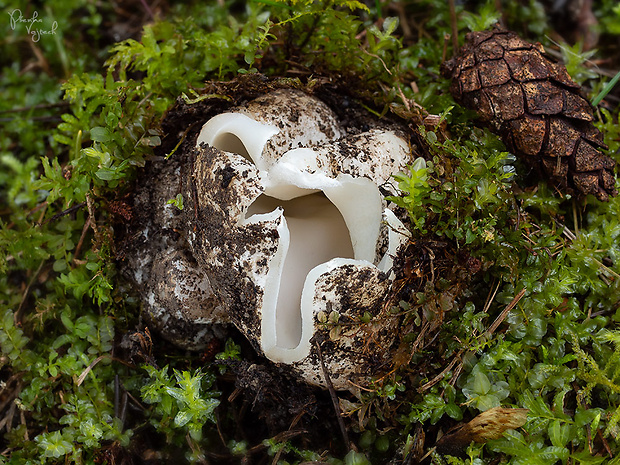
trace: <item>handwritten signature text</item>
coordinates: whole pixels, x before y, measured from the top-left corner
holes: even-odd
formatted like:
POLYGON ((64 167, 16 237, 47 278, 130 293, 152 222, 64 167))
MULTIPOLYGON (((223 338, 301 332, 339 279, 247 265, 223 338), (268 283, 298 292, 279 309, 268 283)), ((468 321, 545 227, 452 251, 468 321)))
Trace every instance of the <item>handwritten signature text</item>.
POLYGON ((38 42, 43 35, 55 35, 58 27, 57 21, 53 21, 50 29, 46 29, 42 28, 43 24, 43 20, 38 17, 38 12, 34 11, 31 18, 24 17, 22 12, 20 9, 16 9, 9 13, 10 19, 10 26, 12 30, 15 30, 18 26, 23 24, 34 42, 38 42))

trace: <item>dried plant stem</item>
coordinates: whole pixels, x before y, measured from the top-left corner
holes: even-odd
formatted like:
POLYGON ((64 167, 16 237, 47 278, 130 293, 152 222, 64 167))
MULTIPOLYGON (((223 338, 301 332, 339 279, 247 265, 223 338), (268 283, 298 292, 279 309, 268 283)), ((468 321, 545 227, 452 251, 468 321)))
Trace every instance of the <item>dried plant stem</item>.
POLYGON ((348 433, 341 415, 339 401, 337 396, 326 366, 324 360, 320 346, 319 342, 315 342, 320 363, 328 389, 334 408, 343 439, 346 445, 347 450, 351 450, 351 444, 349 441, 348 433))
POLYGON ((87 232, 91 224, 91 217, 89 216, 84 224, 78 243, 75 250, 73 258, 73 262, 76 264, 78 263, 77 260, 80 252, 87 232))
POLYGON ((461 361, 461 357, 465 350, 466 349, 462 349, 453 359, 447 367, 440 373, 431 380, 420 387, 417 391, 421 393, 427 390, 439 382, 454 366, 457 362, 461 361))
POLYGON ((456 11, 455 4, 455 0, 449 0, 450 19, 451 27, 451 34, 453 50, 453 55, 456 55, 458 48, 458 28, 456 11))
POLYGON ((66 215, 74 212, 85 206, 86 204, 87 203, 83 202, 79 204, 77 204, 61 212, 54 215, 43 223, 39 223, 42 225, 49 223, 58 219, 66 215))
POLYGON ((490 291, 484 306, 483 311, 484 313, 488 312, 488 310, 495 297, 495 296, 498 291, 500 284, 499 280, 496 285, 494 290, 492 292, 490 291))
POLYGON ((25 308, 25 303, 30 292, 32 286, 39 275, 46 260, 42 260, 39 266, 33 275, 28 284, 22 295, 22 300, 21 298, 20 304, 18 308, 14 314, 14 321, 16 325, 21 324, 22 315, 25 308))
POLYGON ((489 336, 493 334, 499 325, 503 322, 507 315, 518 303, 523 297, 525 295, 526 289, 524 288, 519 292, 496 319, 493 323, 487 330, 485 334, 489 336))
MULTIPOLYGON (((418 392, 424 392, 439 382, 454 366, 458 362, 460 362, 459 366, 455 372, 460 372, 462 368, 462 356, 466 351, 466 349, 462 349, 453 359, 447 367, 440 373, 431 380, 418 388, 418 392)), ((490 337, 505 319, 510 310, 512 310, 525 295, 526 290, 522 289, 505 308, 502 312, 491 325, 484 334, 484 336, 490 337)), ((489 306, 493 299, 497 291, 497 287, 492 296, 489 296, 488 302, 489 306)))
POLYGON ((95 365, 105 358, 109 358, 109 356, 107 355, 101 355, 91 362, 89 366, 83 371, 75 382, 77 386, 80 386, 83 382, 86 377, 90 372, 95 365))

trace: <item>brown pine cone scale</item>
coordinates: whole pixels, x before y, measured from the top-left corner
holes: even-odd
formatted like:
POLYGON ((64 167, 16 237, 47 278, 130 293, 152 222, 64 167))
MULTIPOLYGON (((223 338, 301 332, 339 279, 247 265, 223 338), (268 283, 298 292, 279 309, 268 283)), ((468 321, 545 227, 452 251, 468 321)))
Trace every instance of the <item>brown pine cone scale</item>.
POLYGON ((580 95, 580 87, 569 76, 564 66, 548 59, 541 44, 530 44, 509 31, 495 29, 491 31, 469 33, 466 37, 466 43, 457 56, 442 65, 442 74, 451 80, 451 93, 457 102, 478 112, 481 122, 499 135, 510 150, 535 168, 554 184, 576 190, 584 194, 595 194, 601 201, 617 194, 614 174, 615 162, 599 150, 605 146, 602 133, 592 124, 594 117, 590 103, 580 95))

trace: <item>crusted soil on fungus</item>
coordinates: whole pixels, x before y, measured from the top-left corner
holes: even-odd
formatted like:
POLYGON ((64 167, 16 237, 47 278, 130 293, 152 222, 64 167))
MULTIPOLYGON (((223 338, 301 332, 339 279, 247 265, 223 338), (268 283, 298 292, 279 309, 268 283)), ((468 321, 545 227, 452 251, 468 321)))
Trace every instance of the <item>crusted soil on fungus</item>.
MULTIPOLYGON (((196 137, 205 121, 226 110, 278 89, 296 89, 305 91, 325 102, 335 111, 348 135, 356 135, 374 128, 390 128, 405 136, 409 130, 395 119, 374 117, 356 100, 339 87, 314 83, 310 88, 295 79, 269 79, 260 75, 246 75, 229 82, 207 82, 203 99, 191 104, 179 99, 174 107, 168 111, 162 123, 164 134, 161 147, 155 149, 155 156, 140 173, 133 195, 128 201, 133 213, 133 220, 127 223, 119 234, 120 265, 124 275, 135 282, 135 275, 149 253, 157 254, 163 246, 160 237, 170 237, 165 241, 187 252, 203 271, 218 265, 222 279, 211 283, 217 296, 224 306, 235 310, 229 316, 233 322, 242 318, 247 322, 254 318, 253 328, 260 329, 258 317, 247 312, 247 308, 253 306, 261 291, 251 281, 242 279, 241 269, 243 262, 228 267, 232 257, 260 255, 259 225, 248 224, 238 230, 239 241, 226 241, 226 234, 209 234, 206 241, 205 233, 234 222, 232 212, 213 205, 226 205, 240 178, 247 178, 252 167, 240 168, 229 163, 215 169, 213 183, 208 189, 197 187, 194 174, 197 164, 209 163, 213 149, 209 147, 195 148, 196 137), (183 194, 184 208, 180 210, 170 204, 166 207, 175 222, 166 223, 168 217, 162 217, 162 209, 167 200, 175 198, 179 194, 183 194), (146 228, 155 231, 155 240, 151 242, 142 234, 146 228), (163 193, 153 187, 163 185, 169 186, 163 193), (209 202, 203 200, 204 194, 209 196, 209 202), (162 158, 174 151, 169 159, 162 158)), ((300 412, 280 399, 291 398, 291 392, 320 392, 301 383, 284 367, 278 368, 268 361, 258 358, 253 362, 251 372, 244 364, 234 365, 237 388, 260 414, 274 430, 295 418, 300 412), (261 388, 258 380, 251 380, 253 376, 263 377, 266 388, 261 388)), ((352 354, 363 359, 363 372, 388 371, 392 365, 387 346, 382 357, 368 357, 368 345, 380 344, 390 330, 374 332, 361 319, 354 296, 348 296, 344 293, 342 322, 349 330, 359 334, 350 349, 352 354)), ((387 315, 384 295, 376 301, 371 313, 373 318, 398 318, 387 315)), ((332 343, 328 335, 322 338, 325 353, 330 354, 332 343)), ((255 265, 259 267, 267 263, 265 258, 257 259, 255 265)), ((183 328, 169 328, 176 334, 182 334, 183 328)), ((341 284, 342 289, 333 289, 337 293, 346 291, 346 284, 341 284)), ((388 276, 380 274, 375 277, 384 282, 388 276)), ((316 399, 308 402, 314 405, 313 409, 329 406, 317 407, 316 399)), ((244 352, 244 360, 255 358, 244 352)), ((278 232, 271 229, 275 241, 278 232)), ((145 283, 136 283, 139 291, 145 283)), ((142 281, 147 282, 150 276, 145 276, 142 281)), ((361 282, 365 276, 356 276, 361 282)), ((250 347, 245 341, 243 347, 250 347)))
MULTIPOLYGON (((390 354, 396 335, 399 316, 390 315, 385 308, 387 295, 389 288, 388 277, 383 273, 375 269, 362 269, 345 265, 340 269, 336 279, 331 279, 326 286, 319 283, 321 294, 338 296, 339 312, 335 319, 329 301, 325 307, 317 304, 321 311, 318 315, 318 327, 312 342, 319 346, 329 375, 334 383, 351 388, 355 385, 368 385, 371 374, 375 376, 388 372, 392 365, 390 354), (341 359, 360 367, 349 376, 341 373, 343 367, 341 359), (354 294, 351 289, 363 289, 359 294, 354 294), (346 338, 347 344, 337 344, 346 338), (348 385, 347 378, 354 383, 348 385)), ((317 361, 317 349, 311 351, 313 363, 317 361)))

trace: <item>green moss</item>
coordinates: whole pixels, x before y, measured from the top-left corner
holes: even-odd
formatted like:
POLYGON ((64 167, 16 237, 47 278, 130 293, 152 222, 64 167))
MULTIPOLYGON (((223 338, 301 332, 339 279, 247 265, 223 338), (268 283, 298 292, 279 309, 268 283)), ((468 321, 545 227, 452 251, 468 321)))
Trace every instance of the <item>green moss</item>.
MULTIPOLYGON (((450 463, 557 463, 602 463, 606 458, 600 437, 614 451, 618 446, 620 412, 619 279, 620 200, 601 203, 592 198, 579 201, 552 191, 543 183, 534 187, 517 161, 490 132, 472 127, 471 114, 456 106, 439 74, 439 65, 450 49, 443 35, 451 31, 451 16, 443 1, 404 3, 400 12, 379 1, 367 7, 358 2, 263 2, 177 5, 165 18, 144 26, 141 37, 112 44, 102 34, 106 21, 119 21, 112 8, 87 2, 52 2, 38 14, 59 22, 59 33, 33 46, 49 61, 42 73, 26 33, 2 21, 2 86, 11 90, 0 103, 0 361, 6 398, 16 398, 0 411, 7 463, 90 463, 125 455, 146 436, 161 437, 160 451, 165 457, 198 462, 211 449, 228 458, 256 454, 293 462, 329 457, 333 463, 386 463, 394 457, 405 459, 421 429, 428 432, 424 450, 432 448, 435 433, 495 405, 530 408, 527 425, 497 440, 467 449, 468 461, 452 458, 450 463), (221 363, 202 368, 198 356, 148 353, 149 339, 141 334, 144 368, 120 361, 120 339, 135 325, 139 309, 116 275, 112 205, 130 191, 134 174, 164 142, 160 124, 164 114, 182 94, 199 100, 204 82, 253 73, 343 82, 374 111, 406 116, 419 135, 417 146, 427 160, 426 172, 417 167, 396 177, 405 195, 393 200, 410 213, 412 241, 424 252, 441 242, 444 255, 427 262, 418 286, 394 310, 404 315, 400 364, 359 398, 340 394, 350 416, 346 423, 364 453, 316 450, 314 444, 267 434, 251 443, 237 432, 253 425, 235 425, 235 410, 220 397, 217 375, 226 371, 221 363), (432 326, 433 345, 409 352, 426 322, 432 326), (420 126, 425 110, 441 116, 448 125, 420 126), (418 19, 408 37, 396 17, 418 19), (493 331, 492 323, 516 297, 520 296, 493 331), (121 398, 140 410, 124 417, 121 398), (152 366, 155 359, 164 359, 173 371, 152 366), (475 260, 477 272, 465 273, 467 259, 475 260)), ((520 22, 514 25, 542 42, 550 26, 539 2, 506 2, 504 14, 520 22)), ((468 30, 486 27, 496 15, 486 3, 473 12, 456 8, 460 43, 468 30)), ((605 132, 610 156, 616 157, 620 141, 616 109, 608 100, 598 126, 605 132)), ((617 37, 616 4, 606 1, 597 6, 603 37, 617 37)), ((596 78, 582 52, 571 61, 573 72, 588 82, 596 78)), ((247 354, 230 341, 220 358, 235 364, 247 354)), ((607 80, 591 85, 597 96, 607 80)), ((181 209, 183 199, 170 199, 181 209)))

